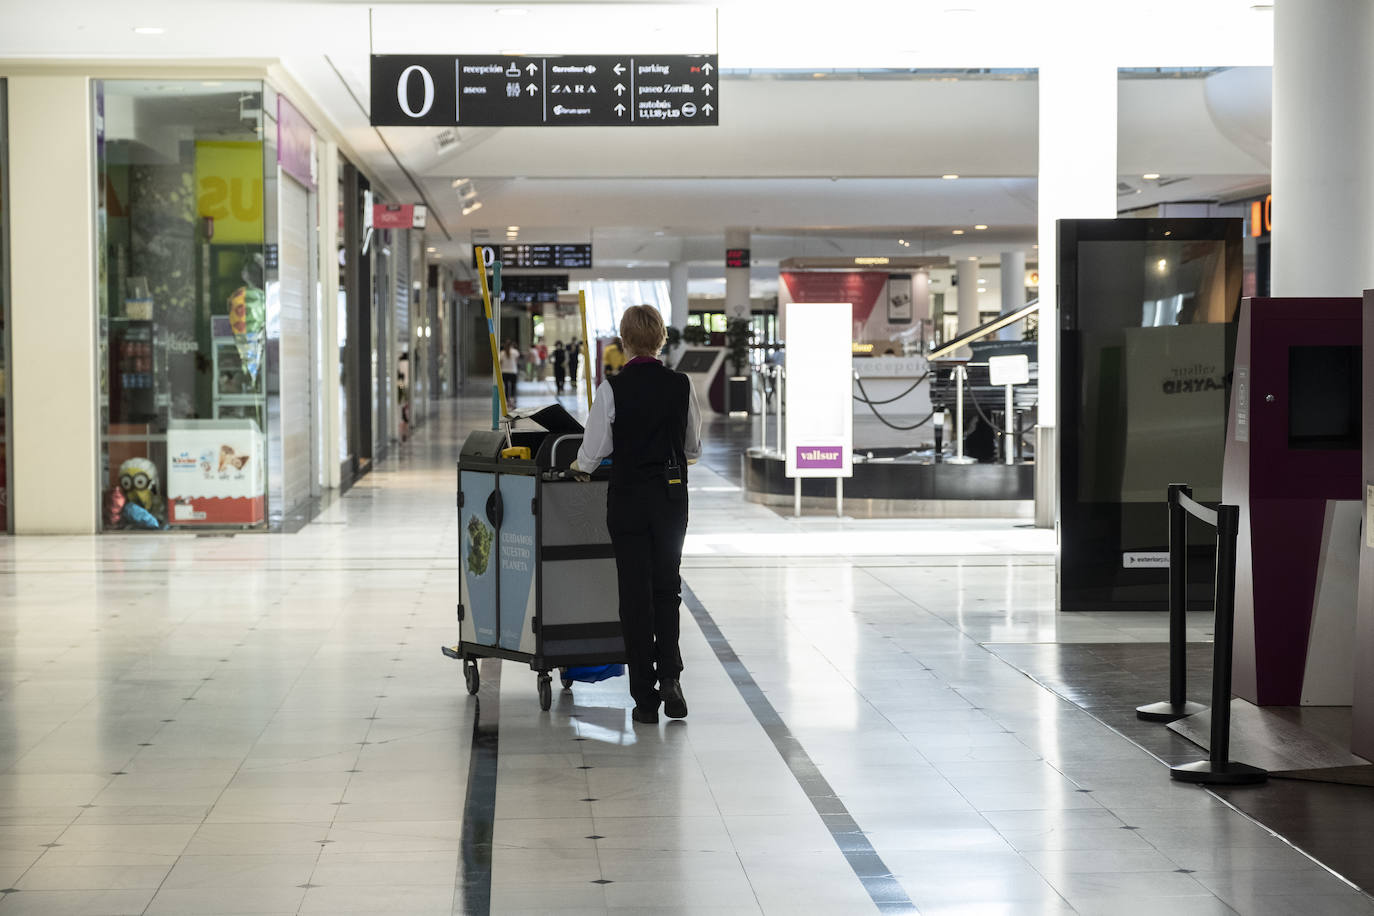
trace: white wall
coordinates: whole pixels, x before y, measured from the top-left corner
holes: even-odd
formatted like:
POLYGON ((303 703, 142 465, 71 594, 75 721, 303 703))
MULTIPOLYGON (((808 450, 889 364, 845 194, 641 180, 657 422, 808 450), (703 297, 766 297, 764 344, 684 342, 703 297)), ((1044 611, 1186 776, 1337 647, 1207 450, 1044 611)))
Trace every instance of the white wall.
POLYGON ((96 532, 100 498, 96 360, 94 174, 90 84, 86 76, 25 76, 8 78, 10 173, 13 416, 12 421, 14 532, 21 534, 87 534, 96 532))

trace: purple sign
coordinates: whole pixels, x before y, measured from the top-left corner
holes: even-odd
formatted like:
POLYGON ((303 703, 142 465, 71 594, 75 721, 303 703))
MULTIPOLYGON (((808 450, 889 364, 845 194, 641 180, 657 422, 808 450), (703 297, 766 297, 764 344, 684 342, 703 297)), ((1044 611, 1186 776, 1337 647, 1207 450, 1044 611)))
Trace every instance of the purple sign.
POLYGON ((317 186, 315 132, 308 120, 282 95, 278 95, 277 138, 278 162, 282 170, 313 190, 317 186))
POLYGON ((797 469, 843 469, 843 448, 839 446, 799 446, 797 450, 796 465, 797 469))

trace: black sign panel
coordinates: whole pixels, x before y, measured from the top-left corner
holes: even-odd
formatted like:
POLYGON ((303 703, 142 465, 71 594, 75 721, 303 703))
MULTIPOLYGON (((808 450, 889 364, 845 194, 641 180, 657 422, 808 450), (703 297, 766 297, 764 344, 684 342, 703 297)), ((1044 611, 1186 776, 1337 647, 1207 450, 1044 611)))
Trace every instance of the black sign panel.
POLYGON ((726 248, 726 268, 746 268, 751 266, 751 251, 747 248, 726 248))
POLYGON ((568 55, 545 57, 502 55, 372 55, 371 123, 375 126, 683 126, 719 124, 717 55, 568 55))
POLYGON ((501 292, 503 302, 557 302, 560 291, 569 289, 568 274, 557 275, 503 275, 501 292))
POLYGON ((499 246, 499 257, 504 269, 519 268, 550 269, 592 268, 592 244, 524 244, 499 246))

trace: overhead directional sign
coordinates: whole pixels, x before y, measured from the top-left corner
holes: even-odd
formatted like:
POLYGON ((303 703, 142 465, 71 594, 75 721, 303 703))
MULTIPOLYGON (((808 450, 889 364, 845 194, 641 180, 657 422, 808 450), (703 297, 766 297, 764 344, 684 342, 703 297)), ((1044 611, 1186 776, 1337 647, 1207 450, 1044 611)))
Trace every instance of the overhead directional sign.
POLYGON ((377 126, 682 126, 719 124, 717 55, 572 55, 533 57, 505 55, 373 55, 371 59, 371 124, 377 126))

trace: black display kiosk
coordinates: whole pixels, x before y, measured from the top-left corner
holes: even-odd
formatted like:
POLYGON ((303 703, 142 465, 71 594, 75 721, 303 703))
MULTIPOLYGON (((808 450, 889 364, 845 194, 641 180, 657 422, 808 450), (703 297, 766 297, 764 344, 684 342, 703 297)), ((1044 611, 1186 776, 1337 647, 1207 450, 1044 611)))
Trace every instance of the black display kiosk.
MULTIPOLYGON (((1220 501, 1230 380, 1242 275, 1242 221, 1238 219, 1169 219, 1063 220, 1058 222, 1060 334, 1059 373, 1059 608, 1064 611, 1167 610, 1167 486, 1176 482, 1190 483, 1199 502, 1220 501)), ((1211 608, 1215 545, 1206 531, 1192 530, 1189 543, 1189 607, 1200 610, 1211 608)))

